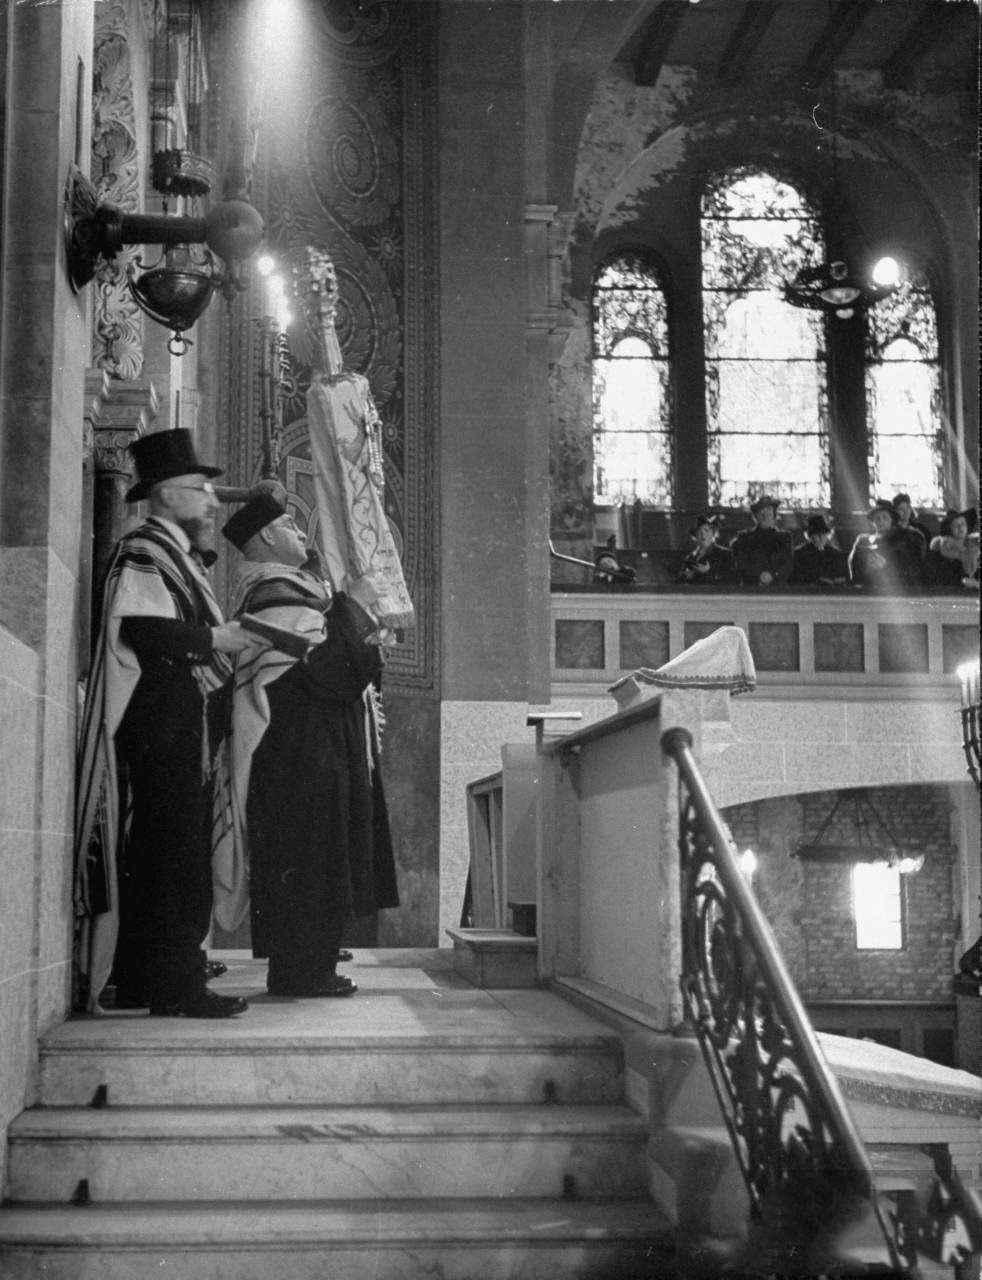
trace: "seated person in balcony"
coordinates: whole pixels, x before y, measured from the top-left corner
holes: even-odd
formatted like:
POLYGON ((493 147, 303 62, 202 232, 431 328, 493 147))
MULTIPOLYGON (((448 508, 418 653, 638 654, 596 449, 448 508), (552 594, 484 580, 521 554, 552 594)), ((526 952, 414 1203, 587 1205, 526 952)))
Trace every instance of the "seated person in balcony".
POLYGON ((718 544, 719 517, 700 514, 688 534, 695 544, 685 558, 676 579, 680 583, 696 585, 714 585, 733 582, 733 557, 730 549, 718 544))
POLYGON ((963 511, 949 510, 941 524, 941 533, 931 541, 925 565, 925 580, 930 585, 955 589, 979 590, 980 541, 977 526, 977 513, 973 507, 963 511))
POLYGON ((754 521, 754 528, 739 532, 729 545, 734 557, 734 568, 739 583, 766 588, 786 583, 792 568, 792 536, 777 527, 777 513, 780 505, 779 500, 763 494, 749 505, 754 521))
POLYGON ((858 535, 849 554, 849 574, 854 585, 883 591, 894 592, 921 584, 921 566, 919 553, 913 539, 899 529, 896 511, 888 500, 877 500, 866 516, 873 527, 873 533, 858 535))
POLYGON ((806 541, 794 550, 790 584, 797 586, 821 586, 826 587, 843 586, 848 583, 848 566, 845 554, 832 544, 833 528, 822 514, 808 516, 805 529, 806 541))
POLYGON ((925 555, 932 538, 932 534, 924 523, 920 521, 914 508, 909 494, 902 492, 895 495, 891 502, 898 517, 899 527, 905 531, 910 530, 920 534, 923 539, 925 555))

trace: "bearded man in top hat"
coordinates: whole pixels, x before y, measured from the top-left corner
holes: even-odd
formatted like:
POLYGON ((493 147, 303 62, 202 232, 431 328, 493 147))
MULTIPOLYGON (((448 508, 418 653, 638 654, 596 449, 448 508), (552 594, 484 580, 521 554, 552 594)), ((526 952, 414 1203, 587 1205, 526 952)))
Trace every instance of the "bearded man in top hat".
POLYGON ((225 623, 202 562, 214 553, 216 499, 210 479, 222 472, 197 460, 189 431, 177 429, 150 434, 131 444, 139 481, 127 493, 127 502, 147 501, 148 518, 119 541, 107 568, 101 625, 87 689, 79 770, 76 827, 76 897, 81 922, 79 955, 87 1007, 94 1012, 115 964, 117 991, 130 993, 124 1004, 147 1004, 152 1015, 225 1017, 244 1011, 245 1001, 208 992, 202 949, 211 918, 211 780, 217 741, 224 729, 221 701, 231 674, 230 656, 257 644, 237 623, 225 623))
POLYGON ((381 670, 378 624, 353 601, 311 571, 303 533, 277 499, 265 493, 255 497, 226 522, 222 533, 243 553, 233 610, 249 616, 250 625, 273 624, 286 634, 271 636, 272 647, 257 655, 241 654, 236 664, 231 743, 232 838, 248 850, 253 954, 269 959, 267 990, 273 995, 310 998, 348 996, 357 988, 336 970, 343 928, 350 917, 398 905, 394 860, 379 764, 379 741, 375 691, 381 670))
POLYGON ((767 588, 786 583, 792 567, 792 540, 790 535, 777 527, 777 515, 780 505, 778 499, 762 494, 749 505, 754 521, 754 528, 737 533, 730 545, 734 560, 734 566, 739 581, 744 584, 767 588))

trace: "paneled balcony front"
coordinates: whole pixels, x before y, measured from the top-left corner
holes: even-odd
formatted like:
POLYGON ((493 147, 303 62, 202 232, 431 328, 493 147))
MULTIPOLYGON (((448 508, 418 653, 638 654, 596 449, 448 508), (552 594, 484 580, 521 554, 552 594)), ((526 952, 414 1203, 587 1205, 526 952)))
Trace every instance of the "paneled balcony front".
POLYGON ((710 588, 682 591, 590 587, 554 589, 551 599, 551 669, 553 697, 598 694, 626 673, 642 668, 655 669, 722 625, 737 625, 746 633, 755 662, 758 688, 770 698, 847 698, 851 697, 958 698, 957 667, 979 653, 979 597, 973 593, 894 596, 859 594, 762 593, 710 588))

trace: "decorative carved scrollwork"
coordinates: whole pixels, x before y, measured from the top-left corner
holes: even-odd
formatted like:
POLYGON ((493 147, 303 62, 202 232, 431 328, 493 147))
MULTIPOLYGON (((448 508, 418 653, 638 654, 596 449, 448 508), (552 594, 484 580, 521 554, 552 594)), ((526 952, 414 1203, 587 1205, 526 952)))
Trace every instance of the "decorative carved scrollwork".
MULTIPOLYGON (((140 210, 140 172, 130 50, 127 6, 118 0, 111 0, 99 6, 94 48, 92 152, 95 183, 99 198, 127 211, 140 210)), ((95 276, 98 283, 94 309, 95 361, 115 378, 128 381, 138 377, 143 367, 143 315, 128 291, 125 273, 136 251, 128 248, 112 259, 101 260, 95 276)))

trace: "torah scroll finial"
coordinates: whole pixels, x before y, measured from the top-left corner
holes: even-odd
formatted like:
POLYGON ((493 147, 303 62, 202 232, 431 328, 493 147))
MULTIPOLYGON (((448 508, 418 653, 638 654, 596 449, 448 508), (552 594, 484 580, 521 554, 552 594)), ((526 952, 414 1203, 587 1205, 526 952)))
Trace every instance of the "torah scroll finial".
POLYGON ((297 284, 297 293, 304 316, 308 332, 313 342, 311 364, 318 371, 333 378, 343 372, 343 359, 335 327, 339 296, 337 276, 332 260, 327 253, 312 246, 305 246, 301 264, 293 269, 297 284))

